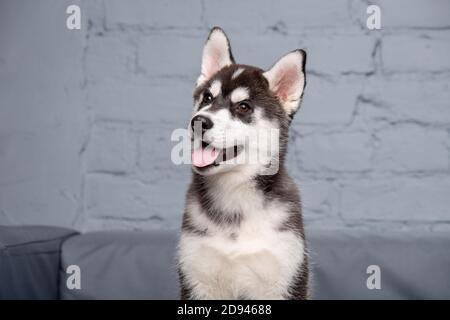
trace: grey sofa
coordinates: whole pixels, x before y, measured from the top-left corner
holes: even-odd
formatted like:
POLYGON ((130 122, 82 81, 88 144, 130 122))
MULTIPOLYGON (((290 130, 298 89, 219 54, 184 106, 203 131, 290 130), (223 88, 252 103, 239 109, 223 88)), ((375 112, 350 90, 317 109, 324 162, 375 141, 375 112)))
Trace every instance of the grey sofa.
MULTIPOLYGON (((176 270, 174 262, 177 235, 176 231, 110 231, 81 234, 71 230, 53 227, 0 227, 0 299, 178 299, 176 270), (69 289, 66 282, 70 275, 66 272, 69 265, 80 266, 80 289, 69 289)), ((309 230, 308 235, 313 276, 312 283, 312 298, 319 299, 450 299, 450 235, 442 233, 385 233, 375 234, 362 231, 327 231, 309 230), (368 289, 366 282, 370 275, 366 272, 369 265, 379 265, 381 273, 381 289, 368 289)))

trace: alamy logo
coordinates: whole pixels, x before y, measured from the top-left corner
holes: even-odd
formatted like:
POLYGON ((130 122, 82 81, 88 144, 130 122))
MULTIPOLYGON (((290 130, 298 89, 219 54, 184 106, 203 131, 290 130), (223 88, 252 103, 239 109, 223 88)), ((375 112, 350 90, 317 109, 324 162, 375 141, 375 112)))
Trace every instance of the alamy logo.
POLYGON ((195 124, 193 133, 189 130, 180 128, 173 131, 171 138, 172 142, 177 142, 171 151, 171 162, 177 165, 186 164, 192 164, 192 159, 202 162, 205 159, 195 159, 194 154, 204 158, 216 157, 216 162, 223 162, 229 165, 256 165, 260 166, 260 175, 272 175, 279 171, 279 158, 280 148, 279 144, 280 134, 280 130, 275 128, 265 129, 256 129, 248 130, 243 134, 237 135, 232 131, 223 131, 218 140, 205 146, 202 137, 202 130, 200 124, 195 124))
POLYGON ((366 25, 369 30, 377 30, 381 29, 381 10, 379 6, 375 5, 371 5, 367 7, 366 12, 369 15, 366 21, 366 25))
POLYGON ((81 10, 79 6, 77 5, 71 5, 67 7, 66 12, 69 15, 66 20, 66 27, 70 30, 80 30, 81 28, 81 10))
POLYGON ((371 275, 367 278, 366 284, 368 289, 371 290, 375 289, 380 290, 381 288, 381 270, 379 266, 377 265, 369 265, 366 270, 366 273, 371 275))
POLYGON ((79 266, 77 265, 69 265, 66 270, 66 272, 69 276, 67 278, 66 283, 66 287, 70 290, 75 290, 73 289, 80 290, 81 288, 81 270, 79 266))

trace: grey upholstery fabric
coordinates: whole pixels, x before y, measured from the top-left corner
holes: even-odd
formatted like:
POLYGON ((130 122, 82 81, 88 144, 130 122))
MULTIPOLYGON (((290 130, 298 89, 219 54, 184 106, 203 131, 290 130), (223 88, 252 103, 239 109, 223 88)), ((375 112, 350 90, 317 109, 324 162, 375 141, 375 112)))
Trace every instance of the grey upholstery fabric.
MULTIPOLYGON (((321 231, 309 230, 308 235, 313 275, 312 284, 313 299, 413 299, 450 298, 450 235, 435 233, 385 233, 375 234, 362 231, 321 231), (367 276, 366 270, 369 265, 378 265, 381 270, 381 290, 369 290, 366 285, 367 276)), ((61 298, 66 299, 178 299, 177 279, 174 259, 177 237, 177 232, 149 231, 147 232, 103 232, 81 235, 70 238, 63 244, 62 265, 61 298), (64 271, 71 264, 77 264, 81 267, 82 290, 68 290, 65 284, 66 275, 64 271)))
POLYGON ((63 240, 77 233, 67 229, 52 227, 29 226, 25 227, 12 227, 0 226, 0 299, 58 299, 59 295, 58 291, 59 281, 58 272, 60 260, 60 247, 63 240))
MULTIPOLYGON (((177 231, 147 231, 143 232, 121 231, 94 232, 80 235, 70 230, 51 227, 0 227, 0 299, 178 299, 176 267, 174 257, 177 240, 177 231), (66 282, 68 275, 65 271, 69 265, 78 265, 81 269, 81 289, 67 289, 66 282)), ((320 299, 450 299, 450 233, 382 233, 376 234, 363 231, 326 231, 308 230, 307 235, 309 242, 312 271, 312 298, 320 299), (366 285, 368 275, 365 271, 369 265, 378 265, 381 271, 381 290, 369 290, 366 285)))
POLYGON ((313 266, 313 297, 320 299, 450 299, 450 233, 408 233, 404 232, 394 233, 381 232, 377 234, 360 231, 327 231, 315 232, 311 231, 309 235, 311 250, 311 259, 313 266), (381 274, 381 290, 369 290, 365 284, 369 275, 365 272, 370 264, 380 266, 381 274))
POLYGON ((61 277, 61 299, 176 299, 178 291, 174 255, 176 244, 176 234, 162 231, 140 232, 112 231, 110 232, 96 232, 73 237, 67 240, 63 245, 61 277), (68 290, 66 282, 69 275, 65 272, 69 265, 76 265, 80 267, 81 275, 81 289, 68 290))

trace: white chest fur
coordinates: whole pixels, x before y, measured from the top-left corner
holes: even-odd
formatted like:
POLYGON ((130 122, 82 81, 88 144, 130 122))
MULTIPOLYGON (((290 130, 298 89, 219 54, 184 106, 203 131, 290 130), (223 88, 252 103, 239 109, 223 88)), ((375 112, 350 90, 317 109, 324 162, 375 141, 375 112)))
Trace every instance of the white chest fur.
POLYGON ((194 298, 203 299, 236 299, 240 298, 255 299, 282 299, 287 297, 288 289, 297 272, 303 260, 304 245, 303 240, 292 232, 279 230, 280 225, 288 215, 287 207, 275 202, 265 206, 255 206, 248 208, 239 227, 230 227, 218 226, 210 221, 201 210, 197 202, 188 204, 187 211, 194 225, 202 229, 208 228, 207 234, 203 236, 190 233, 182 233, 179 248, 179 262, 186 281, 191 288, 194 298))

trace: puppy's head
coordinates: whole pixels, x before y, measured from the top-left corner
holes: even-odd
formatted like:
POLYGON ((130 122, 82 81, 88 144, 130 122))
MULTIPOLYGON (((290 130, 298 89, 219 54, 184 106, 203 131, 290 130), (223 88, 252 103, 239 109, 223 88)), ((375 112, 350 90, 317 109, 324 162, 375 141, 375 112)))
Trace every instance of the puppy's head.
POLYGON ((202 175, 210 175, 231 171, 246 170, 258 174, 276 171, 285 156, 289 124, 299 107, 305 85, 305 69, 306 53, 302 50, 295 50, 282 57, 267 71, 252 66, 236 64, 232 54, 229 40, 222 29, 216 27, 211 30, 203 50, 201 71, 194 94, 194 111, 190 123, 190 134, 193 141, 192 156, 193 170, 202 175))

